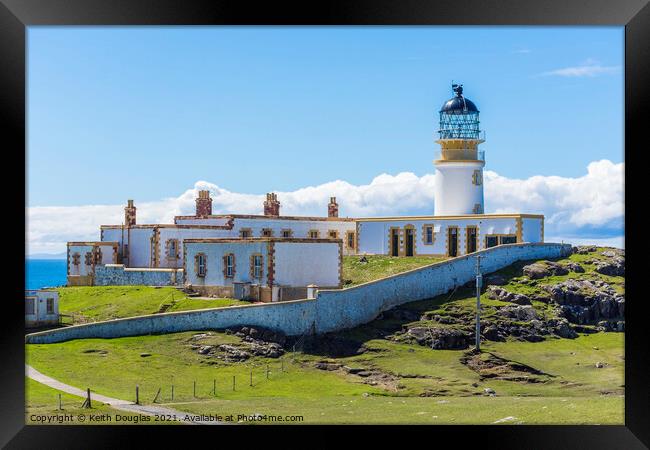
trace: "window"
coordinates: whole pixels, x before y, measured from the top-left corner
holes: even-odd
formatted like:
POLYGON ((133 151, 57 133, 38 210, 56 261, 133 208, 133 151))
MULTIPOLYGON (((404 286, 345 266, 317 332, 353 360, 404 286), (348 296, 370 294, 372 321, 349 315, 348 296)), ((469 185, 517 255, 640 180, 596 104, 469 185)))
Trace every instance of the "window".
POLYGON ((93 257, 92 252, 86 252, 85 255, 85 264, 89 266, 93 264, 93 257))
POLYGON ((246 239, 251 237, 252 236, 252 232, 250 228, 242 228, 240 231, 240 236, 242 239, 246 239))
POLYGON ((46 303, 47 310, 47 314, 54 314, 54 299, 52 298, 47 298, 46 303))
POLYGON ((262 278, 263 272, 263 259, 262 255, 258 254, 253 254, 255 255, 251 255, 251 278, 262 278))
POLYGON ((103 257, 101 247, 96 247, 95 252, 95 263, 101 265, 103 257))
POLYGON ((265 237, 272 237, 273 235, 273 230, 269 228, 263 228, 262 231, 262 236, 265 237))
POLYGON ((35 313, 35 299, 33 298, 26 298, 25 301, 25 314, 28 315, 34 315, 35 313))
POLYGON ((72 256, 73 265, 78 266, 80 263, 80 254, 78 253, 74 253, 72 256))
POLYGON ((202 253, 198 253, 195 257, 195 271, 197 276, 200 277, 205 277, 207 272, 207 257, 206 255, 202 253))
POLYGON ((480 170, 474 170, 472 177, 472 183, 475 185, 481 185, 483 182, 482 171, 480 170))
POLYGON ((293 235, 292 230, 290 229, 283 229, 281 233, 283 238, 291 238, 293 235))
POLYGON ((486 236, 486 248, 494 247, 494 246, 498 245, 498 236, 486 236))
POLYGON ((178 240, 176 239, 171 239, 167 241, 167 257, 171 259, 175 259, 178 258, 178 240))
POLYGON ((351 231, 348 231, 346 234, 346 239, 347 247, 350 249, 354 249, 355 247, 355 232, 351 231))
POLYGON ((517 239, 515 235, 508 235, 504 236, 501 236, 500 239, 500 244, 513 244, 517 242, 517 239))
POLYGON ((235 272, 235 258, 234 254, 227 254, 223 256, 224 264, 224 277, 229 278, 234 278, 235 272))
POLYGON ((332 239, 337 239, 338 237, 338 231, 336 230, 329 230, 328 233, 329 238, 332 239))
POLYGON ((315 239, 319 238, 319 231, 317 230, 310 230, 308 233, 309 238, 315 239))
POLYGON ((423 233, 422 237, 423 239, 423 243, 426 245, 433 245, 435 240, 434 233, 434 226, 431 224, 427 224, 423 225, 423 233))
POLYGON ((483 212, 483 208, 482 210, 481 204, 477 203, 474 206, 473 210, 473 214, 482 214, 483 212))

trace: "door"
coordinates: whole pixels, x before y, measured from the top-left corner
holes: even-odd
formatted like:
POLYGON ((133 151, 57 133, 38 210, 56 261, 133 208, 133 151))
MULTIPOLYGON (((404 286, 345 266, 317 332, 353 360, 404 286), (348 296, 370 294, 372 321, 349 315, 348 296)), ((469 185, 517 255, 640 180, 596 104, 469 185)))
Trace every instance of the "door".
POLYGON ((405 230, 406 236, 406 256, 414 256, 414 229, 410 228, 406 228, 405 230))
POLYGON ((473 226, 469 226, 466 228, 467 244, 467 253, 472 253, 477 251, 477 228, 473 226))
POLYGON ((452 257, 456 257, 458 254, 458 229, 455 227, 449 227, 448 230, 448 256, 452 257))
POLYGON ((391 256, 399 256, 399 230, 397 229, 392 229, 391 232, 391 256))

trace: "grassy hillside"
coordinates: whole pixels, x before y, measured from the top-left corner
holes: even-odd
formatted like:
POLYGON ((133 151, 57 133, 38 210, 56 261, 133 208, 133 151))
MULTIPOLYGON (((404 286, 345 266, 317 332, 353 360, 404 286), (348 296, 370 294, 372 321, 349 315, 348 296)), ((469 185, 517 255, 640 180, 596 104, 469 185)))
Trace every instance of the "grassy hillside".
MULTIPOLYGON (((482 353, 472 352, 475 306, 474 289, 468 285, 434 298, 410 303, 384 313, 371 323, 346 331, 305 339, 290 338, 284 342, 263 333, 225 331, 193 332, 111 339, 86 339, 46 345, 26 345, 26 361, 43 373, 78 387, 89 386, 101 394, 132 400, 137 383, 143 400, 150 403, 158 389, 162 387, 162 402, 192 413, 302 415, 300 423, 384 423, 623 424, 624 366, 624 333, 604 332, 597 316, 588 323, 568 323, 563 315, 562 305, 552 298, 553 287, 574 279, 595 291, 579 296, 574 290, 570 302, 581 302, 591 295, 619 299, 624 290, 624 276, 603 275, 601 264, 617 258, 603 255, 608 250, 600 248, 542 264, 562 274, 532 278, 524 273, 531 262, 516 263, 487 278, 482 298, 482 335, 491 327, 500 331, 482 339, 482 353), (522 309, 535 312, 534 318, 513 318, 503 312, 522 309), (258 351, 275 344, 277 358, 258 351), (508 298, 493 298, 494 286, 508 293, 508 298), (171 384, 176 395, 171 399, 171 384)), ((356 280, 382 272, 378 259, 372 275, 360 274, 356 280)), ((353 265, 358 258, 348 258, 346 264, 353 265)))
POLYGON ((157 288, 145 286, 94 286, 90 287, 65 287, 57 289, 60 297, 59 308, 61 314, 75 315, 75 323, 86 321, 98 321, 156 313, 161 311, 161 307, 168 312, 229 306, 244 303, 233 299, 213 299, 205 300, 186 297, 182 292, 172 287, 163 287, 157 288))

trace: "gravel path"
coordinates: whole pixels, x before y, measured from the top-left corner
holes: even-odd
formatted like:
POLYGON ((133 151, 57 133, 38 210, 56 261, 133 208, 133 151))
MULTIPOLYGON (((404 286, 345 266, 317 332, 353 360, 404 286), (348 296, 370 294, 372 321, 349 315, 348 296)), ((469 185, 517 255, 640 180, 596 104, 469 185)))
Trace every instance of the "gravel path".
MULTIPOLYGON (((91 391, 91 401, 98 401, 108 405, 115 409, 134 413, 138 413, 152 416, 156 414, 170 416, 175 416, 177 421, 190 424, 215 425, 223 425, 224 423, 216 421, 202 420, 195 419, 195 415, 166 407, 154 405, 136 405, 134 402, 109 397, 94 393, 91 391)), ((27 377, 53 388, 70 394, 84 398, 86 397, 86 391, 66 384, 45 375, 28 365, 26 365, 26 373, 27 377)))

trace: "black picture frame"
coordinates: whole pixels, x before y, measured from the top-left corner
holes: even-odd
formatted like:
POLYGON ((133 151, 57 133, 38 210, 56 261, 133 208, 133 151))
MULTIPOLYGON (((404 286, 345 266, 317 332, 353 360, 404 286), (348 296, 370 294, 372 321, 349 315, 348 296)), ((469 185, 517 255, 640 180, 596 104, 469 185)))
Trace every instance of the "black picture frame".
MULTIPOLYGON (((25 164, 26 140, 26 27, 34 25, 532 25, 625 25, 625 115, 626 243, 643 242, 644 210, 648 202, 634 201, 634 192, 644 192, 643 188, 630 188, 633 179, 644 181, 644 174, 633 175, 644 168, 637 161, 647 145, 645 136, 650 75, 650 7, 647 0, 548 0, 456 0, 452 1, 390 0, 295 2, 257 2, 214 0, 0 0, 0 116, 2 120, 5 177, 25 164)), ((650 388, 648 338, 645 333, 648 301, 641 293, 640 271, 644 269, 643 245, 626 246, 627 271, 626 278, 626 334, 625 357, 625 426, 457 426, 413 427, 399 432, 407 442, 415 442, 411 433, 417 431, 423 445, 472 445, 502 448, 642 448, 650 446, 650 388)), ((210 427, 155 427, 155 434, 150 427, 24 426, 24 329, 22 300, 24 285, 24 267, 13 255, 25 254, 18 240, 7 239, 16 247, 5 252, 4 278, 11 283, 11 294, 5 298, 5 320, 2 327, 1 402, 0 443, 10 448, 82 448, 128 446, 139 436, 152 446, 156 440, 170 443, 171 434, 185 436, 189 445, 225 444, 225 440, 245 429, 243 436, 273 432, 283 437, 276 444, 284 445, 294 436, 281 427, 221 427, 216 433, 210 427)), ((20 197, 19 177, 4 190, 5 220, 19 233, 25 230, 26 192, 20 197)), ((330 440, 334 446, 344 439, 337 434, 329 438, 313 427, 302 426, 309 435, 303 443, 330 440)), ((377 436, 392 435, 400 439, 391 427, 369 427, 377 436)))

